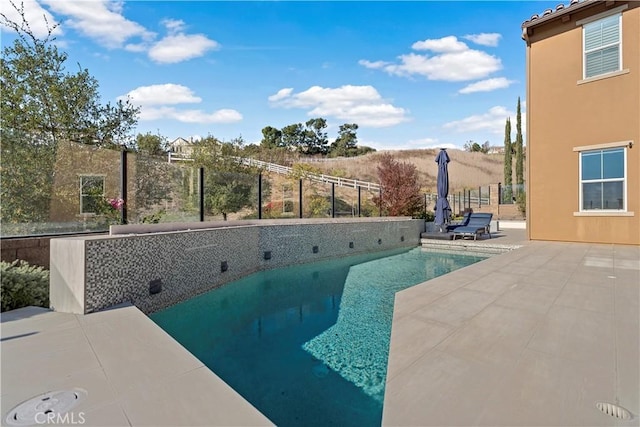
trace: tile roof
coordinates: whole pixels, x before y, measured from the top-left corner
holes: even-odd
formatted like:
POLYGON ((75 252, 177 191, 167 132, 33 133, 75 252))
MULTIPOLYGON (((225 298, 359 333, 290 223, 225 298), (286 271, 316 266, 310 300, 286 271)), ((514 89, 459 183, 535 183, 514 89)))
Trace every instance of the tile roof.
POLYGON ((554 10, 550 8, 545 10, 539 14, 534 14, 529 20, 525 20, 522 24, 523 29, 549 20, 574 11, 590 4, 598 2, 600 0, 571 0, 569 4, 565 6, 564 4, 558 4, 554 10))

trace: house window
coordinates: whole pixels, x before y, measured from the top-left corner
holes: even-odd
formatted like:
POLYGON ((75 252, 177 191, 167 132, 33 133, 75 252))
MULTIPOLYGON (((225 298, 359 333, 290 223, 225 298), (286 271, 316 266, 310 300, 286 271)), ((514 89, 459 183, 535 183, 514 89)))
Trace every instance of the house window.
POLYGON ((618 13, 583 25, 584 79, 622 70, 621 39, 621 14, 618 13))
POLYGON ((105 176, 89 175, 80 176, 80 214, 94 214, 98 213, 99 204, 104 198, 105 180, 105 176))
POLYGON ((605 149, 584 151, 580 153, 581 199, 581 211, 592 211, 599 210, 626 211, 626 183, 625 179, 626 173, 626 153, 624 148, 614 148, 612 149, 605 149))

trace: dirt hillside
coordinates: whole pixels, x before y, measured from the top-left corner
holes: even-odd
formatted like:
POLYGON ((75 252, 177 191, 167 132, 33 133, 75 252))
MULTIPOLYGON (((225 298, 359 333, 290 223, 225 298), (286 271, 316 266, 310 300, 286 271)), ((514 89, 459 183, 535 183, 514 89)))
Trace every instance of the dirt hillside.
MULTIPOLYGON (((439 149, 383 151, 352 158, 325 159, 321 161, 309 162, 326 174, 367 181, 378 182, 377 169, 380 156, 384 153, 389 153, 398 161, 411 163, 417 166, 421 186, 425 192, 435 192, 437 172, 437 165, 435 161, 439 149)), ((500 154, 487 154, 451 149, 447 149, 450 158, 449 169, 450 192, 460 191, 464 189, 471 189, 503 181, 503 168, 504 156, 500 154)))

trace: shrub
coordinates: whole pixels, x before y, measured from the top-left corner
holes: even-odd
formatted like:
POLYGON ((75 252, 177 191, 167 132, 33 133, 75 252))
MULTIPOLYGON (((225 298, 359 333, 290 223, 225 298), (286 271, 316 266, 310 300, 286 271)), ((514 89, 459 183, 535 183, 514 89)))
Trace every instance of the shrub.
POLYGON ((40 266, 31 266, 25 261, 17 260, 11 263, 0 262, 1 288, 1 311, 3 312, 27 306, 32 306, 49 307, 49 271, 40 266))
POLYGON ((421 213, 415 218, 424 219, 425 219, 426 222, 431 222, 435 221, 435 212, 430 210, 426 210, 428 211, 421 211, 421 213))

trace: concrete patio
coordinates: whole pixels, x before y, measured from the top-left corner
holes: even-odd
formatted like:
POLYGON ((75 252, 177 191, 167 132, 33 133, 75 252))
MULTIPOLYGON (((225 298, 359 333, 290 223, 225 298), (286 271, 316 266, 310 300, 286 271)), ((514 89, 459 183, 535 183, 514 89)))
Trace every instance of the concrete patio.
POLYGON ((2 314, 2 370, 1 391, 2 425, 7 425, 6 416, 13 407, 44 392, 80 388, 87 391, 87 397, 71 410, 77 425, 82 418, 88 426, 261 426, 273 424, 244 399, 135 307, 124 305, 113 309, 87 315, 78 315, 54 312, 41 308, 29 307, 2 314))
MULTIPOLYGON (((540 242, 525 242, 525 230, 503 230, 493 238, 480 241, 489 244, 524 244, 521 248, 486 260, 400 292, 396 296, 383 419, 383 425, 587 426, 638 425, 640 410, 640 324, 640 247, 628 246, 540 242), (617 403, 632 413, 632 420, 620 420, 598 411, 596 402, 617 403)), ((88 315, 67 314, 31 307, 2 314, 2 387, 0 396, 3 426, 8 412, 20 402, 51 390, 84 389, 89 394, 72 412, 83 415, 87 425, 131 426, 220 425, 271 425, 266 418, 136 308, 127 305, 88 315)))
POLYGON ((640 324, 640 247, 632 246, 539 242, 524 242, 522 248, 500 255, 410 288, 396 294, 383 417, 383 425, 456 426, 480 425, 493 426, 588 426, 639 425, 640 405, 640 324), (629 411, 634 418, 625 421, 603 413, 595 407, 598 402, 617 404, 629 411))

